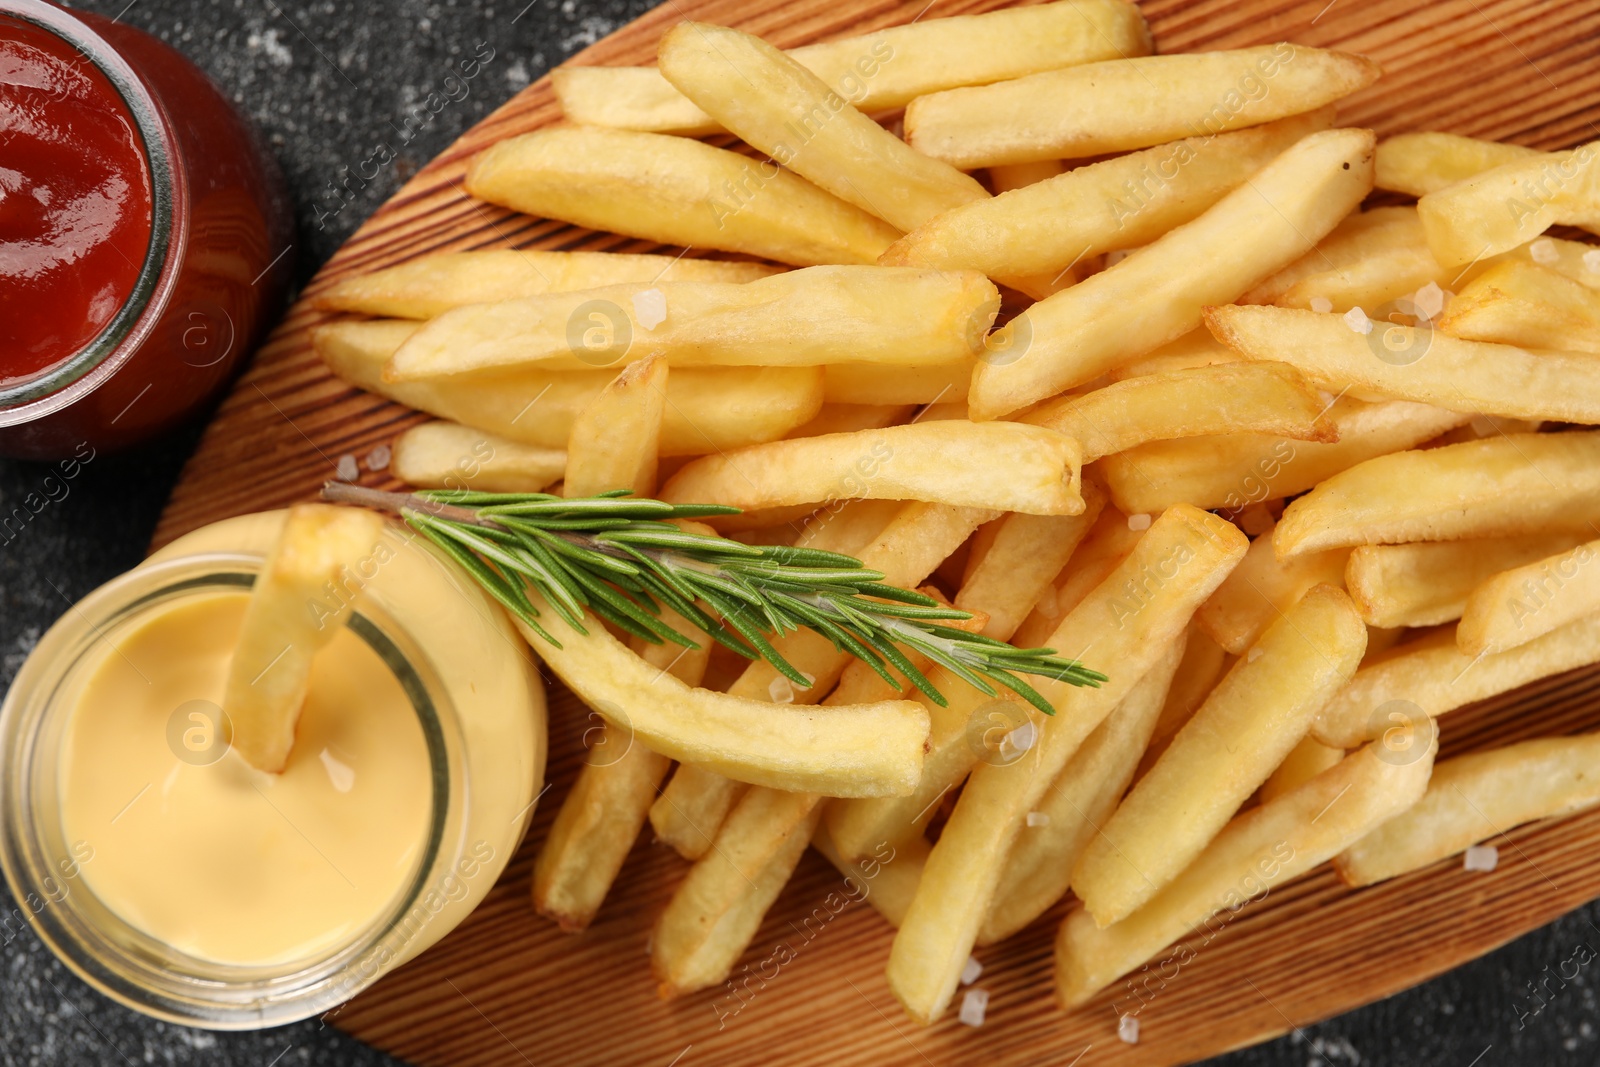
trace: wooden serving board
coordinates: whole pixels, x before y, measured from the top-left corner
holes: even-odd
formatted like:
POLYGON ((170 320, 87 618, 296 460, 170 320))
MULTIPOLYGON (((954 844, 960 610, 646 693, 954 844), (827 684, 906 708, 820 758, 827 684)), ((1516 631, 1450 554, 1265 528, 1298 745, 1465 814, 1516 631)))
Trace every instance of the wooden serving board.
MULTIPOLYGON (((892 933, 867 904, 853 904, 826 923, 801 924, 843 886, 834 870, 811 853, 773 908, 744 962, 764 976, 742 1002, 716 990, 668 1003, 657 1000, 646 957, 647 932, 686 864, 643 835, 596 923, 582 936, 563 935, 533 912, 528 901, 531 858, 580 762, 584 711, 568 692, 552 692, 551 791, 524 846, 483 905, 451 936, 338 1013, 336 1025, 415 1064, 713 1064, 989 1063, 1174 1064, 1259 1041, 1396 992, 1473 958, 1600 895, 1600 812, 1518 830, 1500 841, 1501 865, 1491 874, 1466 874, 1458 859, 1366 891, 1345 891, 1325 869, 1244 910, 1145 1006, 1138 1045, 1118 1041, 1112 992, 1070 1015, 1053 1006, 1050 949, 1061 906, 1011 941, 980 953, 991 1004, 982 1030, 946 1022, 923 1030, 900 1013, 882 975, 892 933), (761 966, 781 941, 795 957, 779 970, 761 966)), ((1387 133, 1435 128, 1557 149, 1600 134, 1600 6, 1572 0, 1148 0, 1143 5, 1162 52, 1236 47, 1282 40, 1367 53, 1388 70, 1378 86, 1346 102, 1345 120, 1387 133)), ((307 330, 326 318, 303 299, 289 313, 220 408, 175 490, 154 536, 156 546, 210 521, 311 498, 345 455, 360 459, 421 417, 333 380, 309 349, 307 330)), ((653 245, 509 213, 468 199, 461 185, 468 158, 498 139, 549 125, 561 117, 546 77, 485 119, 415 177, 336 254, 306 290, 313 295, 337 278, 440 250, 509 247, 653 250, 653 245)), ((894 24, 1003 6, 995 0, 673 0, 583 52, 573 63, 649 64, 661 32, 683 17, 732 24, 788 47, 894 24)), ((1600 670, 1548 681, 1445 721, 1445 754, 1527 737, 1600 727, 1600 670)), ((362 482, 387 484, 363 465, 362 482)))

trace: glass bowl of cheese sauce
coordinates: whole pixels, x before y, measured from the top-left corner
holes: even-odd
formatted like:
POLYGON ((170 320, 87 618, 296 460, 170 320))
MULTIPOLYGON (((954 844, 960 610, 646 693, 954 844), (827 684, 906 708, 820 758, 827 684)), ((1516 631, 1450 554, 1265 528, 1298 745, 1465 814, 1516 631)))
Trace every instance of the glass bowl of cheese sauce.
POLYGON ((327 611, 356 596, 352 620, 318 653, 289 764, 280 775, 255 770, 230 748, 228 720, 219 707, 232 649, 252 584, 284 518, 279 512, 226 520, 180 539, 78 603, 43 637, 22 668, 0 712, 1 864, 17 902, 46 943, 89 984, 138 1011, 187 1025, 229 1030, 272 1026, 326 1012, 431 945, 466 917, 497 879, 529 825, 544 762, 544 693, 529 652, 502 612, 472 581, 404 527, 390 523, 369 557, 324 590, 327 611))

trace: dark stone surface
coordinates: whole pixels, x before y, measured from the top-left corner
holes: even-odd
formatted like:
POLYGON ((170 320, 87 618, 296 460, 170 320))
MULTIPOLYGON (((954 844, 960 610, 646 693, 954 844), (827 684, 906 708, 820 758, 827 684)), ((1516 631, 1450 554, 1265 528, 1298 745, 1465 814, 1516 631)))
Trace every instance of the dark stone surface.
MULTIPOLYGON (((303 281, 408 176, 469 126, 554 64, 653 5, 645 0, 443 0, 353 5, 321 0, 126 0, 81 0, 84 6, 143 27, 195 58, 266 132, 293 185, 302 243, 298 277, 303 281), (409 110, 440 85, 453 63, 487 45, 495 53, 464 99, 449 105, 402 147, 395 135, 409 110), (344 205, 331 188, 386 141, 398 148, 397 159, 344 205)), ((1597 1062, 1597 980, 1589 967, 1563 986, 1551 980, 1542 1011, 1527 987, 1555 970, 1583 941, 1600 947, 1600 909, 1591 906, 1423 987, 1260 1047, 1214 1061, 1228 1067, 1345 1067, 1361 1063, 1486 1067, 1508 1064, 1592 1064, 1597 1062)), ((212 1034, 149 1021, 96 995, 61 966, 24 925, 12 899, 0 888, 0 1065, 204 1063, 231 1067, 308 1064, 391 1064, 396 1062, 314 1021, 258 1034, 212 1034)), ((191 431, 133 454, 97 459, 13 541, 0 545, 0 684, 7 685, 40 634, 75 600, 140 559, 163 501, 197 435, 191 431)), ((49 467, 0 460, 0 507, 10 508, 41 487, 49 467)), ((563 1063, 562 1049, 540 1049, 539 1063, 563 1063)))

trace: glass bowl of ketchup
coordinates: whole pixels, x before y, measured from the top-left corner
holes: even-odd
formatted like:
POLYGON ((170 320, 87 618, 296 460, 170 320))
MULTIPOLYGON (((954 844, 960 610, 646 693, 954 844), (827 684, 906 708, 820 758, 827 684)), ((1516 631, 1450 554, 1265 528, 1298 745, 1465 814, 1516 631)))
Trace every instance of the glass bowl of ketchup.
POLYGON ((255 343, 282 301, 292 270, 292 222, 282 174, 256 134, 209 78, 178 52, 140 30, 89 13, 71 12, 40 0, 0 0, 0 456, 52 460, 133 445, 182 422, 214 398, 255 343))

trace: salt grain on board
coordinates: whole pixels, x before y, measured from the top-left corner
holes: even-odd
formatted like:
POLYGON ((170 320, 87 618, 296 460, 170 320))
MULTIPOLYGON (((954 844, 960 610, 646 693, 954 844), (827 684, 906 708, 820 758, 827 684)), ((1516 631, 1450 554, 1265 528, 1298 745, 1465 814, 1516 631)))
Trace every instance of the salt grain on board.
POLYGON ((965 1025, 973 1027, 980 1027, 984 1024, 989 996, 987 991, 980 989, 970 989, 964 994, 959 1011, 959 1022, 965 1025))
POLYGON ((377 472, 387 469, 392 458, 392 451, 389 445, 380 445, 373 448, 367 455, 366 464, 370 471, 377 472))
POLYGON ((964 966, 960 976, 960 982, 962 986, 970 985, 979 978, 983 970, 982 964, 974 957, 970 957, 964 966))
POLYGON ((1117 1034, 1120 1041, 1130 1045, 1137 1044, 1139 1040, 1140 1023, 1136 1016, 1124 1015, 1119 1018, 1117 1034))
POLYGON ((339 457, 336 466, 336 474, 339 479, 346 482, 355 482, 359 476, 359 467, 355 456, 347 453, 339 457))
POLYGON ((1463 869, 1467 871, 1490 872, 1496 869, 1498 861, 1498 850, 1496 846, 1471 846, 1465 852, 1463 858, 1463 869))

